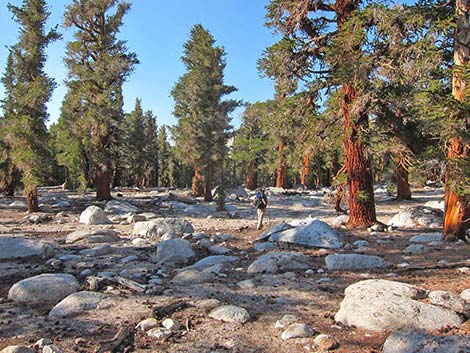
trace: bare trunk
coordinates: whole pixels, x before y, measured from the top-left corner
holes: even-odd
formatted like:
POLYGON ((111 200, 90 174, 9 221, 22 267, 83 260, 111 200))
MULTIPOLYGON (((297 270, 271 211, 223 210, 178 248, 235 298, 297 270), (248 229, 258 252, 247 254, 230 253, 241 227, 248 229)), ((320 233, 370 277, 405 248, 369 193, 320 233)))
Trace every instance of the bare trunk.
POLYGON ((21 175, 20 171, 15 166, 8 157, 6 162, 7 164, 5 175, 4 187, 3 191, 5 192, 6 196, 14 196, 15 192, 19 186, 20 185, 21 175))
POLYGON ((27 211, 30 213, 39 211, 38 197, 37 190, 37 186, 31 186, 33 187, 28 187, 26 190, 27 204, 27 211))
MULTIPOLYGON (((446 240, 452 240, 456 238, 465 240, 466 231, 470 228, 470 206, 468 200, 465 196, 460 196, 450 187, 452 174, 451 169, 448 168, 446 175, 445 200, 444 211, 445 211, 444 220, 444 234, 446 240)), ((453 137, 449 142, 448 158, 451 160, 457 158, 461 158, 467 155, 463 145, 459 139, 453 137)))
POLYGON ((348 227, 366 227, 376 222, 376 215, 373 188, 373 178, 370 159, 365 150, 365 146, 359 135, 367 128, 368 118, 366 112, 361 112, 357 117, 352 117, 350 109, 352 103, 356 97, 356 92, 354 88, 351 84, 343 84, 343 101, 342 112, 344 119, 344 144, 346 156, 345 164, 347 173, 347 182, 349 194, 349 210, 350 214, 348 227))
MULTIPOLYGON (((456 100, 461 101, 465 100, 467 82, 465 77, 467 73, 465 69, 469 62, 470 50, 470 0, 456 0, 457 25, 455 30, 454 53, 453 91, 453 95, 456 100)), ((444 225, 443 227, 445 239, 450 240, 455 237, 465 240, 465 233, 470 227, 470 204, 468 199, 468 195, 458 195, 452 187, 458 177, 454 173, 453 168, 448 168, 446 172, 445 205, 444 225)), ((468 146, 465 147, 462 142, 457 136, 449 140, 448 158, 451 162, 468 157, 468 146)))
POLYGON ((285 154, 285 145, 284 141, 281 141, 278 146, 279 158, 279 163, 277 171, 276 187, 283 188, 287 188, 287 166, 285 154))
POLYGON ((96 200, 108 200, 112 199, 110 192, 110 169, 104 164, 97 164, 95 173, 96 189, 96 200))
POLYGON ((300 181, 301 185, 308 189, 309 186, 311 177, 310 166, 311 152, 308 150, 304 153, 303 158, 303 165, 301 173, 300 181))
POLYGON ((330 176, 329 185, 331 185, 334 181, 333 179, 337 176, 338 172, 341 168, 341 165, 339 164, 338 157, 338 152, 337 150, 333 150, 330 157, 330 161, 328 166, 330 171, 330 176))
POLYGON ((318 189, 322 187, 323 185, 324 174, 323 171, 323 158, 320 156, 322 155, 317 155, 315 159, 316 173, 315 183, 315 187, 318 189))
MULTIPOLYGON (((366 227, 376 222, 376 217, 375 204, 373 190, 373 177, 370 159, 366 152, 366 147, 364 143, 364 137, 360 135, 368 129, 368 117, 366 111, 351 112, 351 107, 356 99, 357 92, 352 81, 342 83, 342 90, 343 95, 342 108, 342 114, 344 121, 344 132, 343 141, 346 157, 345 166, 347 174, 347 181, 349 196, 349 207, 350 215, 348 225, 350 227, 366 227)), ((358 8, 359 0, 337 0, 335 7, 337 18, 337 24, 339 28, 348 20, 354 11, 358 8)), ((361 49, 357 46, 352 48, 349 54, 354 55, 361 49)), ((348 60, 347 55, 343 60, 348 60)))
POLYGON ((196 166, 194 172, 194 176, 192 180, 192 192, 193 196, 198 197, 204 194, 204 184, 202 175, 201 175, 199 167, 196 166))
POLYGON ((209 202, 213 200, 212 193, 212 176, 213 172, 211 163, 207 166, 207 170, 205 178, 204 195, 204 201, 205 201, 209 202))
POLYGON ((397 200, 412 200, 412 195, 409 183, 409 174, 405 159, 401 158, 397 161, 397 165, 395 171, 397 182, 397 200))
POLYGON ((250 190, 255 190, 258 186, 258 178, 256 162, 255 160, 250 160, 248 165, 248 169, 246 178, 245 183, 246 181, 246 187, 250 190))

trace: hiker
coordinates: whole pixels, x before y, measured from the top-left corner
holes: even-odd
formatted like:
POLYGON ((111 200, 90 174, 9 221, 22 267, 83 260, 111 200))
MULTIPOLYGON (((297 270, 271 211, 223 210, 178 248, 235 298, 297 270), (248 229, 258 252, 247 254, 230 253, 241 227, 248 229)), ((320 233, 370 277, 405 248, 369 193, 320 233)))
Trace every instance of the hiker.
POLYGON ((262 224, 265 212, 266 212, 267 204, 268 204, 267 197, 265 193, 264 189, 260 189, 260 191, 256 194, 254 202, 254 204, 257 208, 257 213, 258 221, 257 228, 258 230, 262 229, 262 224))

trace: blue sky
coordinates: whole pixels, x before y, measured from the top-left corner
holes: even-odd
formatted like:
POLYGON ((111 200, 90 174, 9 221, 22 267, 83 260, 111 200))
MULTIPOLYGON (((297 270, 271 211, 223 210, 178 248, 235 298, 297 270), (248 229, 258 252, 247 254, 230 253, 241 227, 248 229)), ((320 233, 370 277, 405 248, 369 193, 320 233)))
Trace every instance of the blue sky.
MULTIPOLYGON (((227 63, 225 80, 226 84, 233 85, 240 90, 230 96, 250 102, 272 98, 274 90, 271 80, 259 76, 255 63, 265 48, 276 41, 271 30, 263 26, 267 0, 133 0, 131 9, 124 19, 124 24, 119 38, 126 40, 130 50, 136 52, 141 62, 124 85, 124 109, 127 113, 133 109, 136 98, 141 98, 144 110, 152 110, 157 117, 157 124, 174 124, 175 120, 172 115, 173 103, 169 93, 178 78, 185 72, 180 59, 185 41, 187 41, 190 29, 195 24, 200 23, 211 32, 217 41, 217 45, 225 46, 227 63)), ((63 82, 67 74, 62 61, 65 54, 65 44, 72 39, 72 33, 59 26, 59 30, 63 35, 63 39, 49 46, 47 52, 46 72, 55 79, 58 85, 49 104, 50 123, 56 121, 60 113, 60 105, 66 90, 63 82)), ((8 50, 4 48, 17 42, 18 28, 6 7, 7 2, 20 6, 21 0, 0 1, 0 20, 2 31, 0 38, 0 69, 3 75, 8 50)), ((49 21, 50 25, 61 24, 65 6, 72 0, 48 0, 51 13, 49 21)), ((240 109, 234 115, 234 124, 238 126, 240 109)), ((3 86, 0 85, 0 98, 3 97, 3 86)))

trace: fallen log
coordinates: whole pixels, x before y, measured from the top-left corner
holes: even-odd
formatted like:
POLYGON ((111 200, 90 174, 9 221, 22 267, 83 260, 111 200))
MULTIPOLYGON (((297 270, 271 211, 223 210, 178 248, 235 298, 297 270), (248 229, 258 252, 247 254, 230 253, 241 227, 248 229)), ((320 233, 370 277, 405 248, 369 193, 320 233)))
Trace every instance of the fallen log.
POLYGON ((162 319, 166 317, 171 317, 174 312, 179 311, 189 306, 190 305, 186 302, 182 300, 178 300, 174 302, 167 305, 155 307, 153 309, 153 316, 158 319, 162 319))
POLYGON ((405 268, 399 269, 395 272, 399 273, 417 271, 421 271, 439 269, 451 269, 464 266, 470 266, 470 260, 466 260, 462 261, 449 263, 442 263, 434 264, 419 266, 410 266, 405 268))

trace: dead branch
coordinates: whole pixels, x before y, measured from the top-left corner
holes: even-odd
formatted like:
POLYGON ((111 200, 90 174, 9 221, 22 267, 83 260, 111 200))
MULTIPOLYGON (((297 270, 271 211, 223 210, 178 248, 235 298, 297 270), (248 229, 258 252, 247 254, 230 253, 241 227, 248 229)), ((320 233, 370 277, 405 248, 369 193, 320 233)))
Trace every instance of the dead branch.
POLYGON ((101 342, 99 348, 94 353, 100 353, 113 352, 120 346, 128 339, 131 342, 125 342, 127 346, 128 345, 133 345, 133 337, 134 335, 132 330, 127 326, 125 326, 118 330, 118 331, 112 339, 105 341, 101 342))
POLYGON ((395 271, 398 273, 410 272, 415 271, 421 271, 439 269, 451 269, 459 267, 466 266, 470 265, 470 260, 466 260, 462 261, 449 263, 443 263, 430 265, 418 266, 411 266, 395 271))
POLYGON ((189 306, 190 305, 186 302, 182 300, 179 300, 167 305, 155 307, 153 309, 153 316, 158 319, 161 319, 165 317, 171 317, 171 316, 174 312, 179 311, 189 306))

